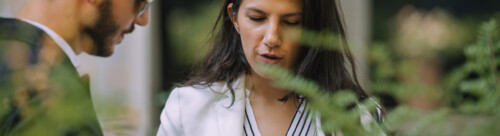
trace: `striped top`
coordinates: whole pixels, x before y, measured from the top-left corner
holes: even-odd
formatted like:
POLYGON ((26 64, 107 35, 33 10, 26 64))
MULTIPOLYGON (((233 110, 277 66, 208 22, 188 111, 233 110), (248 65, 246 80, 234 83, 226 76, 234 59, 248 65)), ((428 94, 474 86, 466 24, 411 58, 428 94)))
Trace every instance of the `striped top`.
MULTIPOLYGON (((315 119, 311 113, 309 106, 308 108, 307 100, 301 99, 300 98, 300 102, 294 116, 292 121, 287 131, 287 132, 286 136, 317 136, 317 131, 316 126, 315 119)), ((247 136, 261 136, 260 132, 257 125, 254 114, 253 115, 253 110, 248 98, 246 98, 246 100, 245 121, 243 126, 244 128, 244 135, 247 136)))

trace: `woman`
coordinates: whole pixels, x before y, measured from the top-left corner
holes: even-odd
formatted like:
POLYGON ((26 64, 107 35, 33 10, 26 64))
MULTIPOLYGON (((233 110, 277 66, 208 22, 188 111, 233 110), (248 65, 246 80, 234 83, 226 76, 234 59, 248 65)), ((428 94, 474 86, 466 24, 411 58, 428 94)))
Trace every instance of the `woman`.
POLYGON ((243 135, 323 135, 317 117, 310 116, 307 106, 307 100, 292 92, 271 86, 272 80, 255 70, 258 63, 275 64, 293 70, 297 74, 316 81, 326 90, 333 92, 340 89, 352 89, 361 99, 368 98, 367 94, 361 89, 355 77, 350 75, 344 63, 350 63, 355 76, 355 64, 346 44, 342 44, 345 50, 333 51, 327 51, 307 46, 303 46, 284 36, 284 30, 292 28, 299 28, 320 31, 328 31, 344 36, 344 30, 337 4, 334 0, 226 0, 221 11, 214 29, 215 30, 220 22, 220 29, 214 37, 214 43, 212 48, 206 56, 202 66, 183 86, 173 90, 161 115, 161 124, 157 135, 187 135, 192 136, 207 135, 226 135, 230 136, 243 135))

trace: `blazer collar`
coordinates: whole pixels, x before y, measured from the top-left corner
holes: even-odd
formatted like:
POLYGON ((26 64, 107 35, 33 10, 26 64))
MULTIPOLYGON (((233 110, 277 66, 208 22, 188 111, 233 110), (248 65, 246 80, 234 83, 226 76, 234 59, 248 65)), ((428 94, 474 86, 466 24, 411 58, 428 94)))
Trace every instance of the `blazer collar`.
MULTIPOLYGON (((244 135, 243 130, 246 100, 247 95, 245 87, 245 74, 243 74, 233 83, 232 88, 234 89, 235 99, 233 105, 231 105, 232 99, 230 91, 227 87, 227 83, 220 84, 210 87, 214 90, 222 94, 221 97, 217 103, 215 109, 216 110, 219 135, 222 136, 227 136, 244 135)), ((316 113, 316 128, 319 136, 323 136, 325 135, 321 128, 321 122, 319 113, 316 113)), ((332 133, 332 135, 343 135, 340 133, 332 133)))
MULTIPOLYGON (((233 83, 232 87, 234 90, 234 102, 232 106, 231 103, 233 98, 232 95, 227 87, 227 83, 220 85, 224 86, 219 86, 222 94, 220 99, 217 103, 215 108, 217 116, 218 124, 218 128, 221 136, 227 136, 242 135, 243 133, 245 102, 245 74, 243 74, 233 83)), ((220 89, 215 89, 218 90, 220 89)))

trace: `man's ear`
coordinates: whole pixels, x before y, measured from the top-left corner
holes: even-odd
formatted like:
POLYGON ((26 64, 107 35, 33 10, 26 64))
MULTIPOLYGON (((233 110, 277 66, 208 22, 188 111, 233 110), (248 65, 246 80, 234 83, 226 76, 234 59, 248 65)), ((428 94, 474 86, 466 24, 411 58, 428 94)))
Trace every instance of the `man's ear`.
POLYGON ((238 33, 240 33, 238 21, 237 23, 237 13, 232 10, 233 9, 232 6, 233 8, 233 3, 230 3, 227 8, 227 11, 230 18, 232 22, 234 27, 238 33))

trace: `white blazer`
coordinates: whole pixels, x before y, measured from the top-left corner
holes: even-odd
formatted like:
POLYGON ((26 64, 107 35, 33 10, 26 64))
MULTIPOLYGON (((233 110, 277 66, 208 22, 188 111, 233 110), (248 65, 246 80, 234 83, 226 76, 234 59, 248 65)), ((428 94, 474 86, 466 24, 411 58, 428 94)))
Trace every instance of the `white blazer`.
POLYGON ((238 80, 233 83, 233 87, 235 94, 234 104, 230 106, 232 99, 231 94, 226 86, 226 82, 219 82, 213 83, 210 87, 198 86, 181 87, 176 88, 172 91, 160 116, 161 122, 157 135, 158 136, 236 136, 243 135, 243 129, 245 104, 244 81, 244 76, 240 76, 238 80))
MULTIPOLYGON (((158 131, 157 136, 243 136, 243 130, 246 100, 245 85, 245 75, 243 74, 232 85, 235 93, 234 104, 231 106, 232 97, 226 85, 226 82, 216 82, 209 87, 199 86, 180 87, 176 88, 172 91, 160 116, 161 123, 158 131)), ((316 126, 319 136, 325 135, 321 129, 321 124, 318 117, 316 117, 316 126)), ((372 120, 370 116, 368 120, 372 120)))

